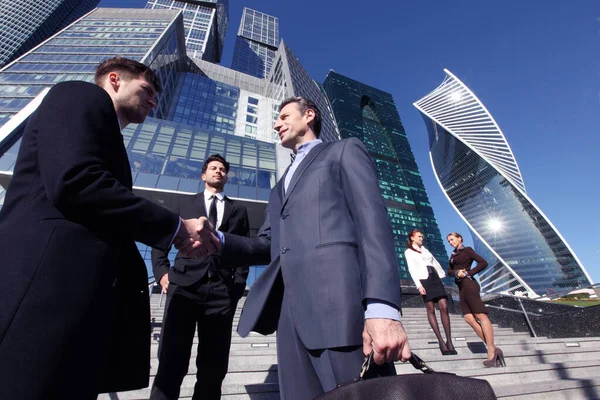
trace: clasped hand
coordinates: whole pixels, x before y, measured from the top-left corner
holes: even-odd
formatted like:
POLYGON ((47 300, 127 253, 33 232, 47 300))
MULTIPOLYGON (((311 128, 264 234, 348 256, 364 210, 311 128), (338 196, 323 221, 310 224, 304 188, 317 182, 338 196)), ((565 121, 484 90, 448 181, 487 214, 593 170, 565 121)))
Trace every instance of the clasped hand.
POLYGON ((385 362, 391 362, 399 360, 403 362, 407 361, 411 356, 411 352, 407 336, 402 325, 399 321, 388 319, 374 318, 370 319, 366 319, 363 332, 363 351, 365 356, 374 351, 373 361, 377 364, 382 364, 385 362))
POLYGON ((180 227, 172 244, 185 256, 192 258, 200 258, 208 255, 215 254, 221 251, 221 244, 219 238, 216 236, 214 228, 208 219, 204 217, 196 219, 182 219, 180 227))

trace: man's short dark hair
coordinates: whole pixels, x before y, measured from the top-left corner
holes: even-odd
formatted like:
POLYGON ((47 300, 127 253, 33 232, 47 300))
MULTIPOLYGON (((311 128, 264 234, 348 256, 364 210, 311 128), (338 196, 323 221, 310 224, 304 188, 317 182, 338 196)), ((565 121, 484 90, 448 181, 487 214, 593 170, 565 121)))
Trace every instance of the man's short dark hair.
POLYGON ((317 138, 319 138, 321 130, 322 122, 322 115, 320 111, 314 102, 309 99, 305 98, 301 96, 294 96, 285 100, 281 103, 279 107, 279 111, 289 104, 296 103, 302 116, 309 109, 313 110, 315 117, 312 122, 312 126, 311 127, 317 138))
POLYGON ((143 77, 147 81, 154 86, 155 91, 158 93, 162 91, 160 80, 156 74, 146 65, 130 59, 122 57, 115 57, 102 61, 98 66, 95 73, 94 80, 97 85, 100 85, 103 78, 111 72, 117 72, 122 75, 125 79, 133 79, 143 77))
POLYGON ((205 174, 207 170, 208 166, 209 163, 213 161, 217 161, 222 163, 224 166, 227 174, 229 172, 230 164, 219 154, 213 154, 208 157, 204 163, 202 169, 202 174, 205 174))

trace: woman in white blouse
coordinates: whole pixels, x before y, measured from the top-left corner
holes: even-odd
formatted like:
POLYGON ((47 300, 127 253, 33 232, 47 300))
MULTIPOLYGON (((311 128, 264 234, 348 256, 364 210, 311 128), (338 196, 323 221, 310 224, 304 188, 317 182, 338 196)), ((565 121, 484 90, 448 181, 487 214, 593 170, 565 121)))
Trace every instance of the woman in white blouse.
POLYGON ((450 321, 447 305, 447 295, 441 280, 446 275, 440 264, 426 248, 422 246, 423 242, 423 234, 417 230, 413 230, 409 235, 405 257, 411 277, 423 298, 427 309, 427 314, 429 323, 435 334, 439 343, 440 350, 443 355, 452 355, 457 353, 452 343, 450 321), (435 313, 435 304, 437 302, 442 323, 446 336, 446 342, 442 339, 435 313))

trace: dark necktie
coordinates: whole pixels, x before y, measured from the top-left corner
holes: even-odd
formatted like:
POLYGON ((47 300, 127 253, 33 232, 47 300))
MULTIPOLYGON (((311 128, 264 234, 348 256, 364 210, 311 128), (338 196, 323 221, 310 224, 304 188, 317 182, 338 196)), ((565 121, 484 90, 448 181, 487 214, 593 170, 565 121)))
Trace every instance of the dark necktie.
POLYGON ((217 226, 217 196, 213 196, 212 199, 213 199, 210 206, 208 218, 211 223, 216 230, 217 226))
MULTIPOLYGON (((217 197, 218 196, 214 195, 212 197, 212 201, 209 208, 208 217, 209 220, 215 229, 217 228, 217 197)), ((214 264, 213 266, 212 263, 209 266, 207 272, 209 280, 210 279, 212 278, 215 272, 214 269, 214 264)))

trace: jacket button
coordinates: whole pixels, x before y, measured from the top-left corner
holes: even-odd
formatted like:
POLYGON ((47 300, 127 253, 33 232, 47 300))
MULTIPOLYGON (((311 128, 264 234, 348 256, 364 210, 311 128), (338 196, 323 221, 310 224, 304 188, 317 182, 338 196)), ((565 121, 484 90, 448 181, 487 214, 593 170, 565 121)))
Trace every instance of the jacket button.
POLYGON ((282 247, 281 250, 281 254, 285 254, 289 249, 284 247, 282 247))
POLYGON ((283 214, 282 214, 281 218, 285 220, 288 216, 290 214, 285 213, 283 214))

